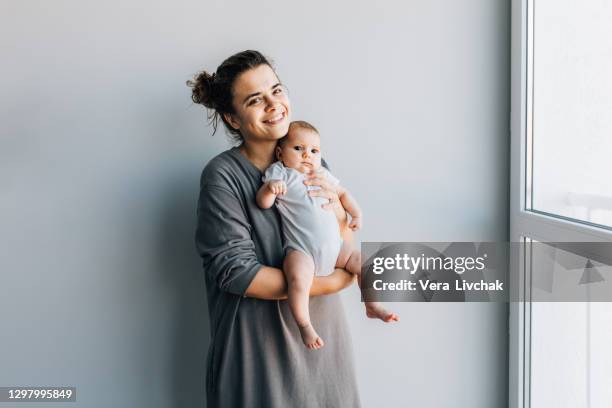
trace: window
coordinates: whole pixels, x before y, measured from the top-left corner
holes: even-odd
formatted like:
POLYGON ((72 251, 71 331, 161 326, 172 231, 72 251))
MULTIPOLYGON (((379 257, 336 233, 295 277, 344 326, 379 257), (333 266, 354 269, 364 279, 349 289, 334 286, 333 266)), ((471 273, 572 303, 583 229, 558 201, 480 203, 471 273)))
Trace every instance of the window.
MULTIPOLYGON (((584 244, 594 242, 612 242, 612 113, 612 38, 608 31, 612 24, 612 3, 602 0, 571 1, 567 0, 512 0, 511 87, 511 188, 510 241, 524 242, 527 248, 530 242, 565 242, 564 249, 588 259, 594 254, 607 256, 610 247, 584 244)), ((529 301, 533 283, 533 269, 526 250, 524 258, 510 265, 525 302, 513 302, 510 307, 510 407, 523 408, 565 407, 580 408, 604 407, 610 402, 612 354, 604 345, 612 343, 612 331, 609 323, 612 318, 612 303, 569 302, 541 303, 529 301)))
POLYGON ((527 113, 529 117, 527 175, 529 181, 526 207, 534 211, 599 226, 612 227, 612 162, 610 158, 612 151, 612 42, 609 31, 612 24, 612 2, 593 0, 577 2, 572 0, 538 0, 532 2, 530 9, 531 35, 528 45, 527 74, 529 78, 527 93, 527 113))

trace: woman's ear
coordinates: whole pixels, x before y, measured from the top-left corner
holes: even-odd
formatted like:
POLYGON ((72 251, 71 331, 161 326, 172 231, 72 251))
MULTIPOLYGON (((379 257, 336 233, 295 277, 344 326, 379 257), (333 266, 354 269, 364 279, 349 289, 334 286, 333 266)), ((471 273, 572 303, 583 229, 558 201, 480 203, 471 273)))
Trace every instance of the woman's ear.
POLYGON ((282 150, 280 146, 276 146, 275 150, 276 158, 278 161, 282 161, 282 150))
POLYGON ((227 123, 229 123, 231 127, 237 130, 240 128, 240 124, 232 114, 228 113, 223 113, 223 116, 227 123))

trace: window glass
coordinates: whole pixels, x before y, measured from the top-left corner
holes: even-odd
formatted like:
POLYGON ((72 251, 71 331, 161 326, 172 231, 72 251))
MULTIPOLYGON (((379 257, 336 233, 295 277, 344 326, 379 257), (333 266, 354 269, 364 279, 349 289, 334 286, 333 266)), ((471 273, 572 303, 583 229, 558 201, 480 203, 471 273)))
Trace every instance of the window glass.
POLYGON ((533 141, 531 209, 539 211, 612 227, 612 36, 610 30, 612 26, 612 2, 607 0, 538 0, 534 2, 532 67, 533 77, 532 126, 533 141))

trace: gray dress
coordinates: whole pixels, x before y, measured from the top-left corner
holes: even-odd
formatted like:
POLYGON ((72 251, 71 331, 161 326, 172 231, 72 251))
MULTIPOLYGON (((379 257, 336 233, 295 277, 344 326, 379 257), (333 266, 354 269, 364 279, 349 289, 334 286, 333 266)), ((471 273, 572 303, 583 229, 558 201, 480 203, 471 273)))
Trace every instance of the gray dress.
POLYGON ((255 196, 261 184, 262 173, 240 153, 235 147, 212 159, 202 173, 196 236, 196 244, 203 261, 209 308, 211 332, 211 344, 208 352, 206 389, 208 408, 359 408, 360 404, 354 371, 352 344, 342 304, 338 294, 310 298, 310 312, 313 325, 324 340, 326 345, 320 350, 308 350, 303 344, 295 322, 286 301, 270 301, 244 297, 244 292, 262 265, 281 268, 283 259, 283 246, 280 219, 276 208, 262 210, 256 205, 255 196))

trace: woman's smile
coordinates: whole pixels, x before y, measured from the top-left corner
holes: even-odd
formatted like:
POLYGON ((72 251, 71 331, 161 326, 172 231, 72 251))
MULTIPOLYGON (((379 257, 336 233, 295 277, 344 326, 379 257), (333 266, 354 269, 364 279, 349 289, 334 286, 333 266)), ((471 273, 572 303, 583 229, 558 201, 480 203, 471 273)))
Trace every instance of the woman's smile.
POLYGON ((265 123, 269 125, 276 125, 280 123, 285 119, 286 115, 286 113, 284 112, 282 112, 269 119, 262 121, 265 123))
POLYGON ((235 112, 231 116, 233 127, 238 130, 245 139, 274 142, 284 136, 287 132, 291 115, 290 102, 285 89, 271 67, 264 64, 246 71, 238 76, 234 84, 234 102, 235 112))

